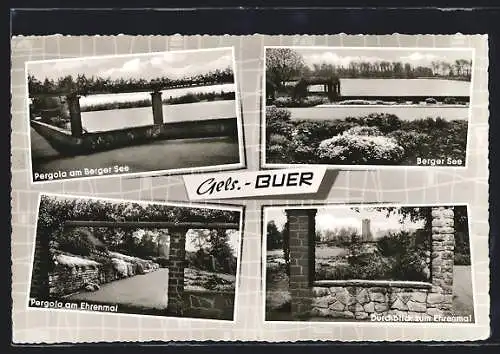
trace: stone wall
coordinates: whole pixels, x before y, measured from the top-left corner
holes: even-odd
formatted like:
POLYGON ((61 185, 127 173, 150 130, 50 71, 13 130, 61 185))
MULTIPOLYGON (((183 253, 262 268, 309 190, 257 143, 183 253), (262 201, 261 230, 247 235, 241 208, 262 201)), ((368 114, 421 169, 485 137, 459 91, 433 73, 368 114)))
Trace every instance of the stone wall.
POLYGON ((183 313, 185 317, 203 318, 227 320, 234 320, 234 306, 235 292, 222 292, 200 291, 184 291, 183 297, 184 305, 184 309, 183 313))
POLYGON ((325 281, 315 283, 313 290, 314 297, 312 307, 312 316, 362 320, 367 319, 373 314, 382 315, 398 315, 421 316, 427 314, 432 315, 436 314, 438 302, 434 294, 429 294, 430 284, 417 282, 358 281, 354 282, 346 281, 325 281))
POLYGON ((79 137, 75 137, 62 129, 31 120, 31 126, 41 135, 59 152, 63 155, 76 155, 85 154, 138 144, 143 144, 156 139, 180 139, 199 138, 222 137, 230 137, 237 139, 238 135, 237 122, 237 118, 225 118, 221 119, 211 119, 207 120, 165 123, 161 125, 153 125, 101 132, 86 133, 79 137))
POLYGON ((49 292, 50 296, 55 297, 61 296, 73 293, 82 289, 89 284, 100 284, 100 277, 101 279, 100 268, 97 266, 91 266, 69 267, 62 265, 57 265, 49 275, 49 292))
POLYGON ((310 316, 315 316, 350 319, 367 319, 371 314, 390 315, 445 315, 452 310, 453 291, 454 243, 454 216, 453 207, 432 207, 431 277, 429 282, 350 280, 343 281, 337 280, 314 281, 314 275, 309 271, 315 268, 313 251, 315 244, 314 236, 315 232, 314 221, 315 209, 296 209, 286 210, 290 229, 290 291, 292 317, 301 318, 308 312, 310 316))

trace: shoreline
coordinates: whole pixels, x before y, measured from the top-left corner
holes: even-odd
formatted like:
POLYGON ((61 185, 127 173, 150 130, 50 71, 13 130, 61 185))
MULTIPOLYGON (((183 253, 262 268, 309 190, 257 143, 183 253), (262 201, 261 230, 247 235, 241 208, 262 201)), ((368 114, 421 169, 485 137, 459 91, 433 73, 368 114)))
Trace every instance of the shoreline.
POLYGON ((460 104, 399 104, 396 103, 392 104, 323 104, 315 106, 307 107, 283 107, 286 108, 345 108, 350 107, 354 108, 373 107, 382 107, 386 108, 390 107, 407 108, 468 108, 471 106, 468 104, 464 105, 460 104))

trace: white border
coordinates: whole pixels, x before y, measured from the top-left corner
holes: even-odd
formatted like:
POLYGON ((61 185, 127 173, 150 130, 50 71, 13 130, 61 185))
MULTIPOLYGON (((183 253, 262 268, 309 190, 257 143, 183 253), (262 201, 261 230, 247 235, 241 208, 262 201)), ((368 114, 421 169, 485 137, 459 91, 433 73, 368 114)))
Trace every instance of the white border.
POLYGON ((325 204, 297 205, 274 205, 262 206, 263 219, 262 226, 262 263, 263 267, 262 282, 262 298, 263 320, 265 324, 272 324, 276 323, 280 324, 297 325, 297 323, 320 324, 328 326, 342 325, 343 326, 385 326, 398 328, 399 327, 418 327, 437 326, 444 327, 448 326, 469 327, 478 327, 485 326, 478 321, 478 309, 476 292, 475 273, 475 257, 473 257, 473 245, 470 226, 470 208, 469 203, 432 203, 428 204, 416 203, 404 203, 400 204, 390 203, 367 203, 363 204, 357 203, 349 204, 327 203, 325 204), (473 297, 474 323, 458 322, 454 323, 450 322, 382 322, 375 322, 359 320, 349 321, 338 319, 331 321, 274 321, 266 320, 266 292, 267 260, 267 229, 268 215, 267 210, 272 209, 278 209, 282 210, 289 209, 317 209, 348 208, 357 207, 362 208, 385 207, 444 207, 447 206, 466 206, 469 232, 469 243, 471 262, 471 278, 473 297))
POLYGON ((351 170, 374 170, 397 169, 418 169, 427 168, 449 170, 463 170, 467 168, 469 158, 471 115, 472 117, 473 94, 476 60, 476 49, 473 47, 353 47, 321 46, 264 46, 261 98, 261 118, 260 122, 261 128, 261 135, 260 142, 262 146, 259 161, 262 169, 285 168, 297 168, 301 166, 325 166, 329 168, 334 168, 346 171, 351 170), (423 165, 346 165, 324 164, 296 164, 274 163, 266 163, 266 146, 267 148, 266 129, 266 52, 267 48, 285 48, 298 49, 342 51, 343 50, 397 50, 440 51, 461 51, 468 50, 472 51, 472 62, 468 113, 467 126, 467 136, 464 166, 445 166, 441 165, 437 166, 423 165))
POLYGON ((180 320, 214 321, 218 323, 236 323, 237 319, 237 306, 240 283, 242 243, 243 236, 244 206, 240 205, 231 206, 225 205, 195 203, 183 202, 164 202, 111 198, 58 193, 44 192, 39 192, 38 196, 36 214, 36 223, 33 240, 33 245, 30 258, 28 290, 26 294, 26 308, 28 312, 33 311, 51 312, 49 311, 104 315, 138 317, 149 317, 163 319, 180 320), (67 199, 77 199, 107 201, 118 203, 135 203, 143 205, 149 205, 153 204, 170 206, 174 207, 195 208, 218 210, 237 211, 240 213, 239 227, 239 234, 237 256, 237 267, 236 272, 233 314, 233 320, 217 319, 210 319, 190 317, 174 316, 168 316, 141 314, 133 314, 121 312, 89 311, 82 310, 60 309, 33 307, 29 306, 33 272, 33 268, 36 245, 36 240, 38 232, 38 222, 41 196, 56 197, 67 199))
POLYGON ((28 160, 31 185, 35 185, 58 182, 73 181, 117 177, 125 177, 158 176, 156 175, 168 176, 182 174, 186 173, 191 174, 203 172, 213 172, 243 169, 247 167, 246 155, 245 154, 243 121, 241 106, 241 98, 239 92, 239 84, 234 45, 230 47, 223 47, 183 50, 178 50, 133 54, 124 54, 65 58, 44 60, 26 61, 24 64, 26 84, 26 102, 27 120, 28 150, 29 148, 28 160), (137 172, 121 174, 111 174, 100 176, 87 176, 72 178, 34 181, 33 177, 32 154, 31 144, 29 98, 29 89, 27 81, 28 73, 28 65, 36 63, 77 61, 97 59, 113 58, 142 57, 153 56, 168 53, 182 53, 229 50, 231 49, 235 94, 235 111, 237 122, 239 159, 238 163, 207 166, 148 171, 144 172, 137 172))

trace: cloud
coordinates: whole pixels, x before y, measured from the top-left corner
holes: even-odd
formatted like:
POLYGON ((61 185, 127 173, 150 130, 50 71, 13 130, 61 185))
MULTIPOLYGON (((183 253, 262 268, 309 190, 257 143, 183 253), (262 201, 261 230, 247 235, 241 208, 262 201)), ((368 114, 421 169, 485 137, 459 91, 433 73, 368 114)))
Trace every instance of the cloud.
POLYGON ((324 63, 342 66, 348 66, 352 62, 371 62, 371 63, 384 60, 382 58, 373 56, 341 56, 335 53, 329 52, 325 52, 317 54, 304 55, 304 60, 310 67, 314 64, 320 64, 324 63))
POLYGON ((411 62, 430 62, 445 59, 441 56, 439 56, 434 54, 426 53, 415 52, 405 56, 401 56, 400 58, 402 61, 411 62))

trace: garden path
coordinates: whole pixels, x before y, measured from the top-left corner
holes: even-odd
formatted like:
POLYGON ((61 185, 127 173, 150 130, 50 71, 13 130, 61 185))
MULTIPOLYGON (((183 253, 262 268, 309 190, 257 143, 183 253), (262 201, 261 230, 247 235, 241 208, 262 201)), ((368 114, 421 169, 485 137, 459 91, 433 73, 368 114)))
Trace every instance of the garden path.
POLYGON ((47 140, 43 137, 30 126, 32 157, 36 159, 53 158, 59 156, 59 153, 49 144, 47 140))
MULTIPOLYGON (((103 167, 128 166, 130 173, 166 170, 182 168, 193 168, 205 166, 228 164, 235 164, 239 162, 239 151, 238 142, 226 137, 167 140, 158 140, 146 144, 130 146, 84 155, 64 157, 51 156, 50 159, 43 155, 33 153, 33 172, 46 173, 56 171, 69 171, 80 170, 84 168, 93 169, 103 167)), ((46 139, 40 140, 32 134, 32 151, 37 151, 47 152, 46 139)))
POLYGON ((161 268, 157 270, 143 275, 138 275, 104 284, 102 284, 99 290, 92 292, 84 292, 72 295, 67 300, 87 301, 112 304, 124 305, 138 308, 159 309, 167 309, 168 268, 161 268))

